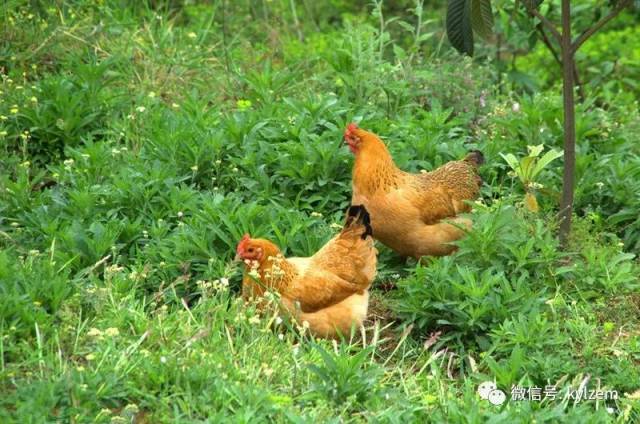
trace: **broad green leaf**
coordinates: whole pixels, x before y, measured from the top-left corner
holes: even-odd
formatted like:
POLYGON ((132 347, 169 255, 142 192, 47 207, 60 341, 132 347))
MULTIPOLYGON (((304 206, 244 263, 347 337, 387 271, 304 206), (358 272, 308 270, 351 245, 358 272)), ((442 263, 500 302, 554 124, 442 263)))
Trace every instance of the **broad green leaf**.
POLYGON ((393 51, 396 58, 401 61, 405 60, 407 55, 406 54, 405 50, 403 49, 399 46, 395 44, 393 46, 393 51))
POLYGON ((532 172, 535 165, 536 160, 536 156, 526 156, 521 159, 520 164, 521 179, 522 179, 524 183, 531 181, 532 177, 532 172))
POLYGON ((454 48, 460 52, 472 56, 474 49, 473 33, 471 19, 471 0, 448 0, 446 23, 446 30, 448 39, 454 48))
POLYGON ((400 20, 399 22, 398 20, 398 25, 400 26, 409 32, 411 32, 411 33, 415 32, 415 27, 412 25, 404 21, 400 20))
POLYGON ((527 147, 529 153, 528 156, 532 157, 536 157, 540 155, 540 154, 544 149, 544 145, 542 144, 538 145, 528 146, 527 147))
POLYGON ((510 153, 505 155, 505 154, 500 153, 500 154, 514 172, 518 173, 520 170, 520 164, 516 157, 512 154, 510 153))
POLYGON ((563 152, 558 151, 554 150, 550 150, 543 155, 537 162, 532 172, 531 178, 535 178, 535 176, 541 172, 549 163, 558 158, 563 156, 563 152))
POLYGON ((493 33, 492 29, 494 24, 493 19, 493 14, 490 0, 471 0, 471 20, 473 31, 485 39, 489 39, 492 37, 493 33))

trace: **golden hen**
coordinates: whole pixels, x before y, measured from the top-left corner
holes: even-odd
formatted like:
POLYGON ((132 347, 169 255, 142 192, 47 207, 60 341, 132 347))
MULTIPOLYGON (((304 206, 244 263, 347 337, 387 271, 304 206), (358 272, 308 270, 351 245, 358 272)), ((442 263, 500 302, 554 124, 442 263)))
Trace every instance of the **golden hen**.
POLYGON ((480 151, 472 151, 462 160, 449 162, 430 172, 413 174, 402 171, 395 164, 387 148, 377 135, 359 128, 352 122, 345 131, 343 138, 355 156, 352 179, 352 204, 363 204, 370 213, 373 237, 401 255, 419 258, 426 255, 441 256, 451 254, 456 248, 450 243, 464 236, 464 231, 459 227, 470 228, 471 220, 456 215, 470 210, 466 201, 475 199, 478 195, 482 181, 478 173, 478 166, 485 161, 480 151))
POLYGON ((367 315, 369 293, 368 290, 375 276, 377 260, 368 213, 363 206, 351 206, 348 211, 345 225, 341 232, 329 241, 311 257, 299 257, 285 258, 278 247, 269 240, 251 238, 247 233, 236 247, 237 257, 245 262, 246 271, 243 278, 242 293, 245 299, 262 297, 267 289, 280 293, 281 305, 300 323, 307 322, 310 330, 315 336, 333 338, 340 334, 347 335, 353 326, 360 326, 367 315))

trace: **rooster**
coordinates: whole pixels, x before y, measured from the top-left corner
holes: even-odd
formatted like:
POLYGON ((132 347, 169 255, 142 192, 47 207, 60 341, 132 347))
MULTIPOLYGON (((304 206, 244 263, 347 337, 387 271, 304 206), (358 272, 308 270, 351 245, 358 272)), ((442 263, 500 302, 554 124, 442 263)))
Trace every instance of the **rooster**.
POLYGON ((344 131, 344 140, 355 157, 352 178, 352 204, 363 204, 371 215, 373 237, 403 256, 419 258, 423 256, 443 256, 451 253, 457 248, 450 243, 462 237, 466 229, 471 228, 471 220, 456 215, 471 210, 466 201, 475 199, 478 195, 482 181, 478 173, 478 167, 485 161, 480 151, 472 151, 462 160, 449 162, 430 172, 415 174, 404 172, 396 166, 387 148, 377 135, 359 128, 352 122, 344 131))
POLYGON ((329 241, 311 257, 299 257, 285 258, 278 247, 269 240, 252 238, 246 233, 236 248, 237 258, 243 260, 246 268, 242 286, 242 294, 245 299, 262 297, 268 289, 279 293, 282 306, 300 323, 306 322, 313 334, 320 337, 335 338, 340 334, 347 335, 353 326, 360 326, 367 315, 369 294, 368 290, 375 276, 377 260, 368 211, 362 206, 351 206, 348 211, 345 225, 341 232, 329 241))

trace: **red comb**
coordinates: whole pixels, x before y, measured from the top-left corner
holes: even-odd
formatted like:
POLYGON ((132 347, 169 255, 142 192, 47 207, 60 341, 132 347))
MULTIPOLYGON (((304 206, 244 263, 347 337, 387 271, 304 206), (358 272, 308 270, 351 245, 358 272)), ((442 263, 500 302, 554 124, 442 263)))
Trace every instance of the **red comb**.
POLYGON ((357 124, 352 122, 353 123, 348 124, 348 125, 345 131, 346 134, 349 134, 358 129, 358 128, 357 124))
POLYGON ((244 250, 244 248, 250 239, 250 237, 249 233, 245 233, 240 241, 237 246, 236 252, 239 254, 244 250))

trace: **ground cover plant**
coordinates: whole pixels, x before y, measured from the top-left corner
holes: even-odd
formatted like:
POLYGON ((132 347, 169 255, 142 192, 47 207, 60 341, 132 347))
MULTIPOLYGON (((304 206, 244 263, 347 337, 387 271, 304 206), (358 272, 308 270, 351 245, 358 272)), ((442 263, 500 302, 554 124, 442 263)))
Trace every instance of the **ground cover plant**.
POLYGON ((490 42, 479 46, 473 59, 458 55, 445 38, 445 2, 242 1, 236 2, 153 1, 49 2, 8 0, 0 10, 0 422, 505 422, 640 422, 640 121, 637 71, 640 67, 638 16, 625 12, 580 49, 585 99, 576 105, 576 170, 574 226, 566 249, 556 240, 563 158, 551 160, 526 179, 519 165, 562 147, 562 104, 556 66, 542 44, 525 48, 528 34, 509 29, 509 14, 496 10, 501 55, 490 42), (399 167, 415 172, 463 157, 472 148, 484 152, 482 197, 474 204, 474 227, 451 257, 407 262, 379 244, 379 268, 366 329, 340 342, 313 340, 302 330, 239 299, 241 269, 233 260, 236 243, 245 232, 273 239, 288 254, 306 256, 323 245, 341 223, 351 195, 351 154, 340 142, 345 125, 353 120, 383 136, 399 167), (478 396, 478 386, 492 380, 506 395, 507 401, 498 406, 478 396), (535 389, 517 401, 518 389, 555 387, 556 395, 535 399, 535 389), (577 399, 574 391, 581 387, 611 394, 605 399, 577 399))

